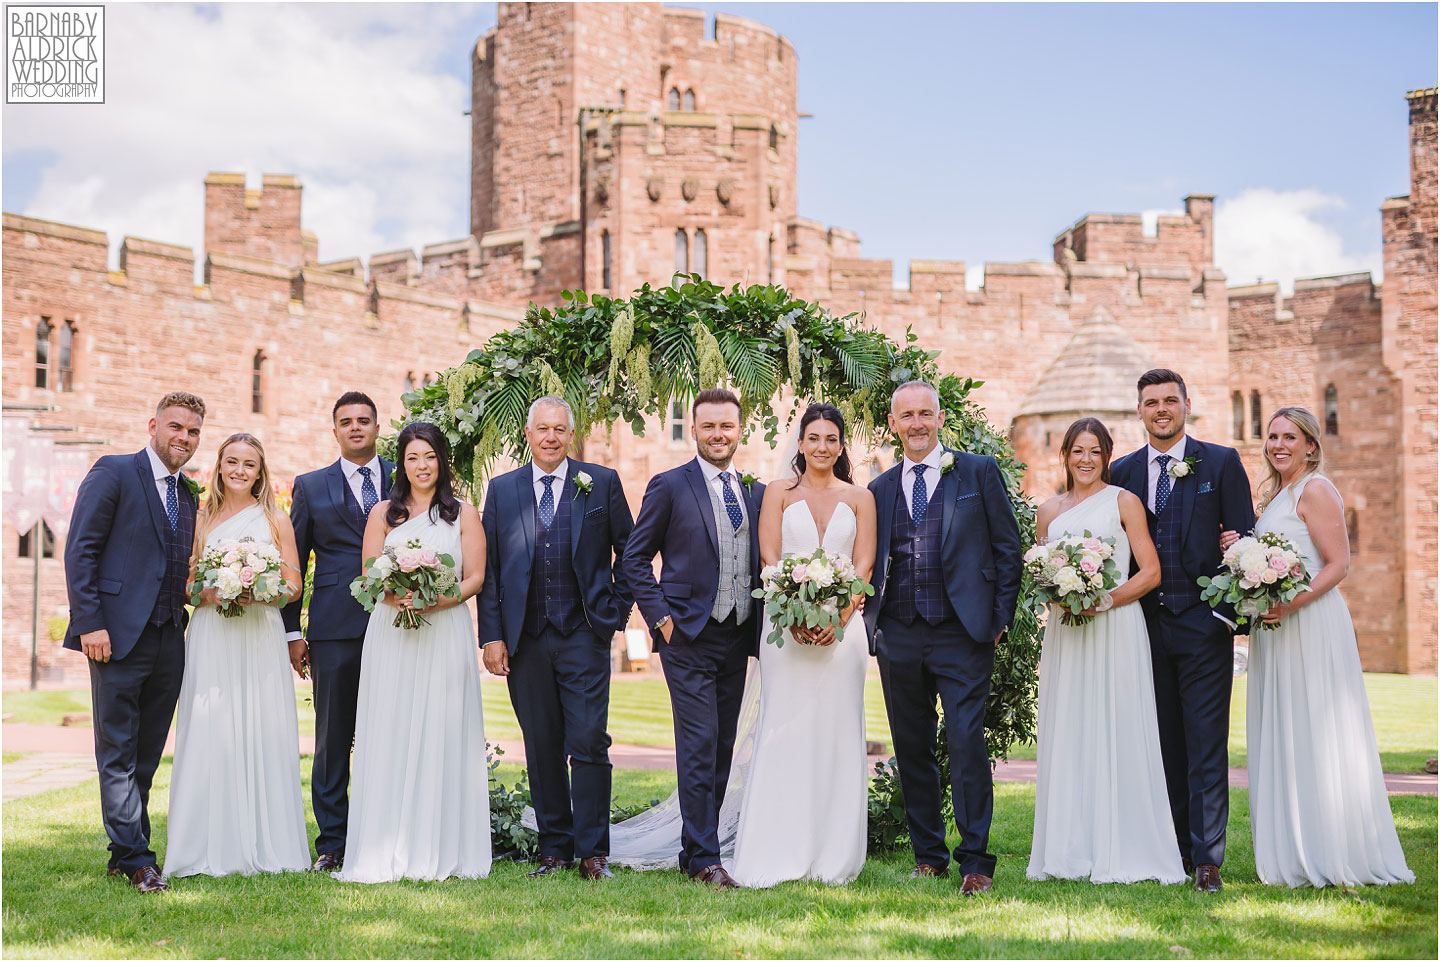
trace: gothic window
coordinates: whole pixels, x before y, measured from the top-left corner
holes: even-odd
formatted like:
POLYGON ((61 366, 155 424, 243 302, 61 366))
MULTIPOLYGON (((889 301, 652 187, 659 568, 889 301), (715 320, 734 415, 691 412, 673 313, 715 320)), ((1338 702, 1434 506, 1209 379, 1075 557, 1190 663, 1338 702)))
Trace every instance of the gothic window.
MULTIPOLYGON (((55 557, 55 541, 53 533, 48 524, 41 522, 42 532, 41 549, 43 558, 47 559, 55 557)), ((19 558, 33 558, 33 541, 34 527, 19 534, 17 554, 19 558)))
MULTIPOLYGON (((689 273, 689 247, 688 238, 683 228, 682 228, 675 231, 674 250, 675 274, 680 275, 689 273)), ((684 280, 676 276, 673 280, 674 286, 678 287, 684 280)))
POLYGON ((688 89, 684 92, 683 99, 683 111, 692 112, 696 110, 696 98, 693 89, 688 89))
POLYGON ((677 111, 681 109, 681 95, 678 88, 672 87, 669 92, 667 100, 667 106, 670 111, 677 111))
POLYGON ((601 239, 602 253, 602 289, 609 290, 612 285, 611 269, 612 265, 611 254, 611 239, 608 231, 602 231, 601 239))
POLYGON ((698 274, 703 278, 707 276, 708 264, 708 240, 706 232, 702 229, 696 229, 694 236, 694 272, 698 274))
POLYGON ((1263 420, 1260 394, 1258 390, 1252 390, 1250 399, 1251 417, 1251 430, 1253 439, 1261 439, 1263 435, 1263 420))
POLYGON ((1354 508, 1346 508, 1344 514, 1350 553, 1355 556, 1359 551, 1358 514, 1354 508))
POLYGON ((73 391, 73 347, 76 330, 74 320, 66 320, 59 330, 58 372, 57 385, 59 391, 66 392, 73 391))
POLYGON ((44 388, 48 387, 48 371, 50 352, 50 337, 52 330, 49 317, 42 316, 36 328, 35 388, 44 388))
POLYGON ((1325 388, 1324 405, 1324 435, 1329 436, 1338 436, 1338 393, 1335 385, 1331 384, 1325 388))
POLYGON ((264 410, 264 366, 265 358, 263 351, 257 350, 254 355, 252 363, 252 414, 263 414, 264 410))
POLYGON ((769 131, 769 145, 770 149, 778 149, 779 137, 778 128, 772 124, 769 131))
POLYGON ((1238 441, 1245 439, 1244 426, 1244 403, 1242 393, 1236 390, 1232 395, 1233 438, 1238 441))
POLYGON ((770 237, 767 243, 767 270, 768 282, 774 284, 774 238, 770 237))
POLYGON ((683 442, 685 438, 685 411, 683 402, 676 400, 671 403, 668 420, 669 430, 669 438, 672 443, 683 442))

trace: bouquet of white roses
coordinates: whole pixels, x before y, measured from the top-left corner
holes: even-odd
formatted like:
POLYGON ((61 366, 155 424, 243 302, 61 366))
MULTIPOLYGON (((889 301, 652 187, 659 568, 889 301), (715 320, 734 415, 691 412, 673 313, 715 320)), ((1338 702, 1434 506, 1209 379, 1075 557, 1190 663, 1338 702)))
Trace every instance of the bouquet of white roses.
POLYGON ((243 615, 245 606, 239 603, 241 597, 265 604, 278 598, 285 589, 280 551, 273 545, 259 542, 249 537, 239 539, 222 539, 206 547, 196 566, 195 578, 188 586, 191 603, 198 606, 202 592, 214 588, 220 613, 228 618, 243 615))
POLYGON ((766 640, 780 648, 784 643, 785 629, 796 627, 819 629, 834 626, 836 642, 843 639, 840 614, 855 595, 873 595, 874 589, 869 583, 858 577, 851 560, 820 547, 812 555, 790 555, 761 571, 761 587, 752 590, 752 596, 765 601, 767 615, 773 620, 773 626, 766 640))
MULTIPOLYGON (((1200 577, 1197 582, 1202 589, 1202 599, 1214 607, 1227 602, 1235 607, 1237 624, 1243 625, 1264 615, 1272 606, 1287 603, 1303 592, 1309 591, 1309 577, 1296 546, 1279 533, 1268 532, 1240 538, 1224 553, 1222 563, 1228 572, 1209 577, 1200 577)), ((1260 627, 1266 631, 1279 625, 1260 621, 1260 627)))
POLYGON ((1062 623, 1068 626, 1081 626, 1093 620, 1093 615, 1081 615, 1082 611, 1095 606, 1120 582, 1120 573, 1113 558, 1115 543, 1113 538, 1094 537, 1087 529, 1081 537, 1062 537, 1051 543, 1037 543, 1024 556, 1025 569, 1030 574, 1039 599, 1060 607, 1062 623))
POLYGON ((442 597, 458 597, 458 581, 452 556, 448 554, 437 554, 433 549, 423 546, 418 539, 412 539, 403 549, 387 545, 379 556, 366 561, 363 573, 353 581, 350 587, 352 595, 368 611, 373 611, 375 605, 388 589, 399 595, 411 594, 413 608, 398 610, 393 626, 414 629, 430 622, 419 613, 437 604, 442 597))

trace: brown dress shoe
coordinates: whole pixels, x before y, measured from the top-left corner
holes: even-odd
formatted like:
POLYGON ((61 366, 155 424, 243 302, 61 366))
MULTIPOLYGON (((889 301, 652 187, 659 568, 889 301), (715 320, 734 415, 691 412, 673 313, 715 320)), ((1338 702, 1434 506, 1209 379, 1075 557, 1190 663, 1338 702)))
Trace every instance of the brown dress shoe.
POLYGON ((332 853, 325 853, 318 856, 312 866, 311 870, 315 872, 326 873, 338 871, 343 867, 343 856, 332 853))
POLYGON ((1221 878, 1219 866, 1212 864, 1202 864, 1196 867, 1195 880, 1195 887, 1198 892, 1217 893, 1221 891, 1223 886, 1221 878))
POLYGON ((991 891, 993 884, 992 877, 977 873, 966 873, 963 878, 961 890, 962 896, 970 897, 991 891))
POLYGON ((740 887, 720 864, 716 864, 707 867, 695 875, 689 876, 692 880, 706 884, 717 889, 735 889, 740 887))
POLYGON ((909 876, 910 879, 916 879, 928 877, 943 878, 948 875, 948 867, 938 868, 927 863, 917 863, 914 869, 909 876))
POLYGON ((146 865, 135 871, 130 877, 131 884, 142 893, 162 892, 168 889, 169 885, 164 880, 154 865, 146 865))
POLYGON ((583 879, 614 879, 613 873, 608 869, 608 860, 606 856, 597 856, 583 859, 579 862, 579 876, 583 879))
POLYGON ((526 875, 531 878, 540 878, 556 874, 571 867, 571 862, 555 856, 541 856, 539 867, 526 875))

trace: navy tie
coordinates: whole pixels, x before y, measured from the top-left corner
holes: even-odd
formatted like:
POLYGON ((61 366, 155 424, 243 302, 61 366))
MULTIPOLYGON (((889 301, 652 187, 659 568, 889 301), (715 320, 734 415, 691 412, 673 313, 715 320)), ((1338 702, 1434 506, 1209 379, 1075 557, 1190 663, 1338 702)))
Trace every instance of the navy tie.
POLYGON ((557 477, 553 475, 545 475, 541 480, 545 486, 545 490, 539 503, 539 517, 542 527, 548 530, 554 520, 555 512, 555 500, 552 486, 557 477))
POLYGON ((165 506, 169 523, 172 530, 178 530, 179 509, 176 477, 170 474, 166 479, 167 485, 165 506))
POLYGON ((723 499, 729 519, 732 525, 732 529, 738 531, 742 524, 744 519, 740 506, 730 485, 730 472, 721 472, 718 476, 722 484, 723 492, 723 499))
POLYGON ((362 467, 358 469, 362 479, 361 491, 363 506, 363 515, 367 518, 378 500, 377 492, 368 467, 362 467))
POLYGON ((915 477, 912 492, 912 518, 917 525, 922 521, 927 511, 929 498, 925 477, 925 464, 916 464, 913 469, 915 477))
POLYGON ((1157 455, 1156 460, 1160 469, 1160 474, 1156 484, 1155 497, 1155 507, 1154 512, 1157 516, 1164 512, 1171 493, 1171 478, 1167 469, 1169 462, 1173 459, 1170 455, 1157 455))

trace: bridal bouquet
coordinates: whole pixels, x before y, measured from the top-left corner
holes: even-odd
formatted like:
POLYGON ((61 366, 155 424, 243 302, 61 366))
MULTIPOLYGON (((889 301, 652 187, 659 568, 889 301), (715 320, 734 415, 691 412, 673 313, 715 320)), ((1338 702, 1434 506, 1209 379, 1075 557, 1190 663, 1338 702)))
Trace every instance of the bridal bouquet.
POLYGON ((191 603, 198 606, 203 591, 214 588, 220 613, 228 618, 243 615, 245 606, 238 602, 243 598, 262 603, 272 602, 286 589, 281 569, 282 560, 279 550, 272 544, 258 542, 247 536, 241 539, 222 539, 206 547, 196 566, 195 578, 188 586, 191 603))
POLYGON ((856 594, 873 595, 874 589, 869 583, 858 577, 851 561, 842 555, 820 548, 810 555, 793 555, 782 558, 778 564, 765 567, 761 573, 761 587, 752 590, 752 596, 765 601, 767 615, 772 619, 772 627, 766 641, 783 648, 785 629, 799 626, 814 629, 834 626, 837 643, 844 637, 839 615, 856 594))
POLYGON ((414 608, 398 610, 393 623, 395 627, 414 629, 429 623, 420 612, 437 604, 442 597, 458 597, 458 584, 452 556, 424 547, 418 539, 412 539, 403 549, 387 545, 379 556, 366 561, 364 571, 350 586, 351 595, 368 611, 373 611, 375 605, 388 589, 399 595, 411 594, 414 608))
POLYGON ((1062 623, 1068 626, 1081 626, 1093 620, 1094 615, 1081 615, 1083 610, 1096 606, 1120 581, 1120 573, 1113 557, 1116 539, 1095 537, 1086 529, 1081 537, 1062 537, 1051 543, 1037 544, 1024 554, 1024 565, 1035 586, 1037 598, 1060 607, 1062 623))
MULTIPOLYGON (((1224 553, 1222 563, 1227 573, 1197 579, 1202 590, 1201 598, 1215 608, 1224 602, 1234 605, 1239 626, 1258 619, 1274 605, 1287 603, 1309 588, 1310 577, 1295 546, 1279 533, 1268 532, 1240 538, 1224 553)), ((1260 621, 1261 630, 1275 629, 1278 625, 1260 621)))

